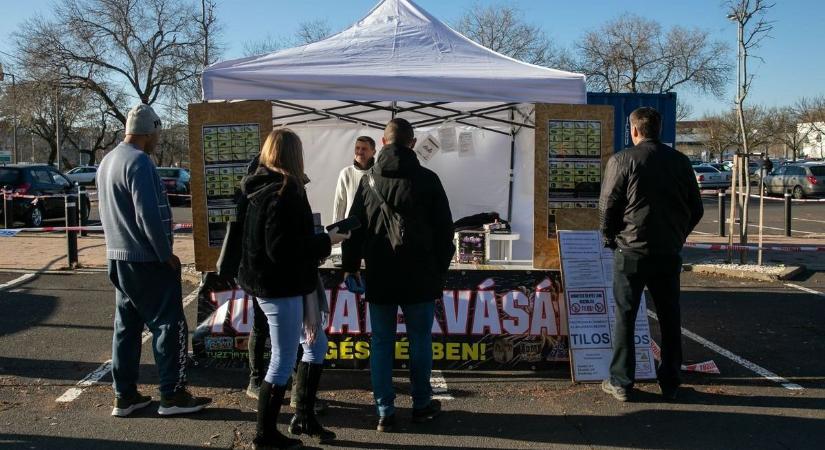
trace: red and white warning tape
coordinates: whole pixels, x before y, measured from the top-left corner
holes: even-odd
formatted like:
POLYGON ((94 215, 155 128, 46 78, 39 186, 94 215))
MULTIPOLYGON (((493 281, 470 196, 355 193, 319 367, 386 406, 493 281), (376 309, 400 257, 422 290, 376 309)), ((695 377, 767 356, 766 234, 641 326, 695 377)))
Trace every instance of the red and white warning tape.
MULTIPOLYGON (((739 251, 743 250, 750 251, 758 251, 760 247, 749 245, 734 245, 730 246, 726 244, 708 244, 689 242, 685 242, 684 247, 716 251, 722 251, 731 249, 735 251, 739 251)), ((821 246, 762 246, 762 251, 797 252, 825 252, 825 247, 821 246)))
MULTIPOLYGON (((13 237, 22 232, 44 233, 55 232, 71 232, 94 231, 103 231, 103 226, 76 226, 72 227, 58 226, 54 227, 23 228, 9 229, 0 229, 0 237, 13 237)), ((192 224, 190 223, 173 224, 173 231, 188 230, 192 230, 192 224)))
MULTIPOLYGON (((710 360, 704 362, 687 365, 681 365, 681 370, 687 372, 691 372, 715 374, 720 374, 720 371, 714 360, 710 360)), ((661 360, 661 350, 657 343, 653 340, 651 340, 651 349, 656 360, 661 360)))
MULTIPOLYGON (((820 199, 792 199, 792 202, 797 203, 818 203, 825 202, 825 197, 820 199)), ((778 197, 764 196, 764 200, 775 201, 784 201, 784 197, 778 197)), ((750 197, 753 198, 760 198, 759 194, 751 194, 750 197)))

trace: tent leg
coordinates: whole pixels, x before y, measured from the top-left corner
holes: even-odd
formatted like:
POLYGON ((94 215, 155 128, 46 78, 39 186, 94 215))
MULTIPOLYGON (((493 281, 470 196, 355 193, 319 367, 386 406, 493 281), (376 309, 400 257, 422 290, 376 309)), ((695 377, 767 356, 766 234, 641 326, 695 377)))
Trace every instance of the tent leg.
MULTIPOLYGON (((515 127, 511 125, 511 147, 510 158, 509 181, 508 206, 507 215, 508 222, 512 222, 513 197, 514 185, 514 164, 516 131, 515 127)), ((509 115, 510 113, 510 121, 514 122, 514 109, 510 107, 509 115)))
POLYGON ((391 112, 391 118, 394 119, 396 118, 397 110, 397 102, 395 101, 394 100, 391 104, 392 111, 391 112))

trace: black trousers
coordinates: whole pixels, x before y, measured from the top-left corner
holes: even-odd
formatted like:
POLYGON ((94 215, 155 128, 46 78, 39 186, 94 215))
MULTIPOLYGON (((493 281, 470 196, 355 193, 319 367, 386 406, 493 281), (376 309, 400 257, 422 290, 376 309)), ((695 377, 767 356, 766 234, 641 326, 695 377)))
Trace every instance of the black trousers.
POLYGON ((269 337, 269 328, 266 315, 264 314, 256 300, 252 298, 253 308, 253 326, 249 337, 248 346, 248 355, 250 370, 250 377, 256 384, 260 384, 266 374, 269 361, 265 358, 266 346, 266 342, 269 337))
POLYGON ((660 385, 665 388, 676 388, 680 383, 680 370, 682 359, 680 306, 679 305, 680 289, 681 257, 677 255, 643 255, 618 249, 614 253, 614 295, 616 306, 616 319, 613 337, 614 351, 610 368, 611 381, 615 385, 630 387, 634 385, 636 360, 635 353, 635 323, 637 314, 646 315, 646 311, 639 312, 641 297, 646 286, 655 305, 660 325, 662 340, 662 358, 656 374, 660 385))

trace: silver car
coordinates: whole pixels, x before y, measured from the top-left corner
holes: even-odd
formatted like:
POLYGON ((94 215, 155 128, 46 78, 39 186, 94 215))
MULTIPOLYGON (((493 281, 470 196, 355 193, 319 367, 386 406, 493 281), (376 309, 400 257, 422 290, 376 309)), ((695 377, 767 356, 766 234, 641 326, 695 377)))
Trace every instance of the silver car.
POLYGON ((72 182, 76 182, 82 185, 94 185, 95 183, 96 172, 97 168, 94 166, 79 166, 72 169, 65 174, 72 182))
POLYGON ((773 168, 775 169, 765 177, 764 192, 766 195, 777 194, 781 195, 787 192, 791 192, 793 197, 799 199, 807 197, 825 196, 825 163, 793 163, 773 168))
POLYGON ((731 172, 722 172, 711 166, 705 164, 692 166, 700 189, 708 189, 729 188, 731 184, 731 172))

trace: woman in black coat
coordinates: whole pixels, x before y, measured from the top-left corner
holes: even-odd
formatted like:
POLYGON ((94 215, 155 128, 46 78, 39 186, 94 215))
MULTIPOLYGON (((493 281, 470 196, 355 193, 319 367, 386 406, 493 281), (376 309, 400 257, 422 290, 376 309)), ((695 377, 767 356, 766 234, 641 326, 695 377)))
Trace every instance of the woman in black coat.
POLYGON ((331 246, 349 237, 332 230, 329 234, 316 232, 305 189, 302 144, 297 135, 288 129, 278 129, 269 134, 261 151, 259 168, 242 180, 241 187, 248 203, 244 222, 242 252, 238 278, 239 284, 248 294, 253 295, 267 317, 272 350, 270 364, 259 394, 257 430, 254 442, 255 448, 301 448, 301 440, 287 438, 277 430, 277 418, 286 390, 286 384, 293 370, 299 342, 305 350, 294 381, 298 384, 298 406, 289 430, 296 434, 308 434, 326 443, 335 438, 334 433, 323 428, 315 417, 313 409, 327 347, 327 340, 319 319, 317 297, 313 295, 318 287, 318 261, 330 255, 331 246), (305 306, 305 300, 314 299, 316 303, 305 306))

